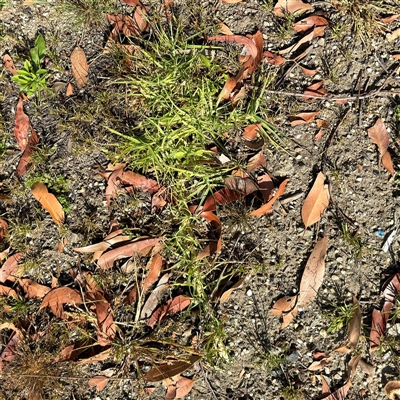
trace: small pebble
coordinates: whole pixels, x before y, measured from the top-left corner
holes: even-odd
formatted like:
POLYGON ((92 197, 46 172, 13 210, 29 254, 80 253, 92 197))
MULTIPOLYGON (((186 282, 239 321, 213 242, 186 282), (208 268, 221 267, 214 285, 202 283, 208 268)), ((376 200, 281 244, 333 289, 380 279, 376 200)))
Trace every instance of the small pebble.
POLYGON ((251 297, 253 293, 252 290, 249 289, 246 293, 247 296, 251 297))

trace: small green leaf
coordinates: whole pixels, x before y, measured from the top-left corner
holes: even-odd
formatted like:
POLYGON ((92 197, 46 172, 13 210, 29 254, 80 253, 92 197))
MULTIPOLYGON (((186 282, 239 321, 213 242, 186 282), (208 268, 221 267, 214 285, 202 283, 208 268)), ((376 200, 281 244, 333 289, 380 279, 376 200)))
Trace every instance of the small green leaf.
POLYGON ((37 48, 37 53, 40 60, 42 60, 43 59, 45 54, 46 54, 46 49, 44 37, 40 34, 39 34, 36 39, 35 42, 35 48, 37 48))

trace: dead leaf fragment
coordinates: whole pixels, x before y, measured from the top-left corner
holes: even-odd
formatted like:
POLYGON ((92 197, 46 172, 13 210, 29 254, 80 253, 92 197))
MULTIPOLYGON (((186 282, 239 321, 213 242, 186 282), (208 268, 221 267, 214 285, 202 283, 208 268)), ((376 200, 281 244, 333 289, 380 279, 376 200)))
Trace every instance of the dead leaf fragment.
POLYGON ((5 66, 12 75, 17 75, 18 73, 16 69, 13 61, 11 57, 7 54, 6 53, 3 57, 3 62, 5 66))
POLYGON ((351 381, 349 380, 346 384, 328 396, 323 399, 325 400, 344 400, 346 397, 351 386, 351 381))
POLYGON ((311 225, 319 221, 322 215, 328 206, 329 204, 329 193, 328 186, 324 184, 325 178, 324 174, 320 172, 315 180, 314 184, 304 202, 302 209, 302 219, 306 229, 311 225))
POLYGON ((246 278, 245 276, 244 278, 242 278, 231 287, 222 294, 219 301, 221 302, 219 303, 224 303, 230 296, 233 292, 235 290, 241 287, 246 278))
POLYGON ((384 389, 384 393, 388 396, 389 399, 394 400, 395 400, 396 396, 396 395, 400 395, 400 381, 390 381, 385 385, 384 389))
POLYGON ((0 270, 0 282, 3 283, 11 276, 13 275, 17 268, 19 259, 20 259, 24 253, 20 252, 11 256, 5 261, 0 270))
POLYGON ((80 89, 84 87, 88 82, 88 77, 89 65, 87 62, 86 56, 84 50, 78 46, 72 51, 70 58, 72 70, 72 73, 75 79, 78 88, 80 89))
POLYGON ((39 139, 36 133, 33 129, 31 129, 31 133, 28 139, 28 143, 21 157, 15 173, 16 177, 20 177, 26 172, 27 168, 28 163, 29 164, 32 153, 36 150, 36 147, 39 142, 39 139))
POLYGON ((369 344, 370 342, 370 348, 371 352, 372 352, 376 351, 379 347, 380 345, 380 341, 381 337, 385 334, 386 330, 386 324, 382 314, 380 310, 374 309, 372 312, 372 325, 370 333, 369 344))
POLYGON ((150 316, 156 308, 166 290, 168 289, 168 281, 171 275, 172 274, 164 274, 160 279, 155 289, 151 293, 149 297, 146 302, 145 302, 141 311, 140 318, 143 319, 150 317, 150 316))
POLYGON ((112 311, 110 305, 101 293, 97 292, 94 294, 94 298, 96 310, 96 314, 98 326, 98 342, 100 346, 106 346, 111 344, 111 340, 115 337, 116 333, 116 326, 113 319, 112 311))
POLYGON ((73 86, 71 83, 68 83, 66 91, 66 94, 64 94, 68 97, 72 95, 73 95, 74 91, 73 86))
POLYGON ((329 25, 327 19, 321 16, 316 15, 312 15, 312 16, 307 17, 293 24, 294 29, 298 32, 302 32, 307 31, 315 27, 323 27, 327 28, 329 25))
POLYGON ((292 14, 304 12, 312 9, 312 5, 304 3, 302 0, 278 0, 278 1, 275 5, 273 10, 274 14, 278 16, 279 17, 284 17, 286 13, 287 14, 292 14))
POLYGON ((47 188, 45 184, 41 182, 38 182, 33 185, 31 189, 32 193, 36 200, 40 202, 44 209, 49 212, 52 218, 57 225, 62 225, 64 221, 64 212, 61 205, 55 196, 51 193, 49 193, 47 188))
POLYGON ((96 387, 96 391, 99 392, 101 392, 106 386, 109 381, 109 378, 103 375, 97 375, 90 379, 88 382, 89 387, 96 387))
POLYGON ((395 173, 392 159, 389 150, 388 150, 382 155, 381 160, 381 162, 385 169, 386 169, 393 177, 395 173))
POLYGON ((317 295, 319 289, 323 281, 325 269, 325 258, 327 250, 328 236, 319 239, 316 244, 307 262, 301 280, 297 304, 300 307, 305 307, 312 302, 317 295))
POLYGON ((300 67, 302 71, 305 76, 310 77, 314 76, 318 71, 317 69, 309 69, 304 67, 300 67))
POLYGON ((184 377, 180 377, 176 384, 176 394, 175 399, 181 399, 183 398, 190 393, 194 384, 194 380, 184 377))
POLYGON ((202 357, 195 355, 191 355, 187 361, 177 361, 169 364, 165 363, 158 366, 155 366, 148 372, 143 376, 143 380, 149 382, 158 382, 164 379, 170 378, 183 372, 192 366, 196 362, 202 357))
POLYGON ((28 133, 30 130, 30 124, 29 117, 24 113, 23 106, 23 99, 20 95, 16 108, 14 127, 14 134, 19 148, 23 153, 28 143, 28 133))
POLYGON ((290 312, 292 310, 296 307, 297 299, 297 295, 295 296, 285 296, 274 303, 273 307, 270 311, 270 313, 276 316, 281 316, 286 313, 290 312))
POLYGON ((9 287, 2 285, 0 285, 0 297, 5 296, 10 297, 14 297, 12 298, 18 299, 17 292, 16 294, 15 290, 9 287))
POLYGON ((329 358, 325 358, 319 361, 315 361, 306 369, 312 371, 317 371, 323 369, 325 366, 330 364, 331 362, 332 364, 333 358, 331 357, 327 357, 329 358))
POLYGON ((59 287, 48 292, 44 298, 40 306, 40 309, 44 308, 48 306, 54 314, 60 318, 63 318, 64 315, 63 310, 63 304, 72 304, 74 305, 82 303, 82 298, 80 294, 75 290, 71 288, 67 287, 59 287))
POLYGON ((153 328, 155 324, 161 322, 168 316, 172 316, 188 307, 191 302, 191 298, 181 295, 171 300, 168 300, 166 304, 161 306, 156 310, 154 312, 148 320, 147 325, 153 328))
POLYGON ((315 112, 306 112, 300 113, 294 116, 289 116, 289 121, 290 119, 291 126, 296 126, 313 122, 315 117, 315 116, 319 114, 319 111, 315 112))
POLYGON ((30 279, 26 278, 22 279, 20 279, 19 282, 22 288, 25 292, 26 293, 26 297, 36 299, 41 299, 51 290, 48 286, 41 285, 34 281, 30 279))
POLYGON ((284 64, 286 61, 283 57, 277 54, 273 53, 269 51, 264 51, 263 54, 264 59, 272 65, 278 66, 284 64))
POLYGON ((8 230, 8 225, 6 221, 0 218, 0 242, 2 242, 3 241, 8 230))

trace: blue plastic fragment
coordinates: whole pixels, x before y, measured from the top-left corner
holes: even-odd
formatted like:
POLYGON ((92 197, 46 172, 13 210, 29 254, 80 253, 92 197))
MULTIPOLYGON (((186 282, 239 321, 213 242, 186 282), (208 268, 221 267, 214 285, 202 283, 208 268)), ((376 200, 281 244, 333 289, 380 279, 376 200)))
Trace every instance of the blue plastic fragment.
POLYGON ((375 231, 375 233, 378 237, 383 238, 384 238, 385 234, 385 231, 383 229, 379 229, 375 231))

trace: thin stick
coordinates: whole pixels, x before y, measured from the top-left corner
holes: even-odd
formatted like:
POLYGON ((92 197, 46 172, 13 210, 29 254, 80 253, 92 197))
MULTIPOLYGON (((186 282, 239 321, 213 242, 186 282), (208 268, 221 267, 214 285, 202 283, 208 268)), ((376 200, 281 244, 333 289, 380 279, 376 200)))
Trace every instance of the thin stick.
POLYGON ((208 380, 206 372, 204 370, 203 366, 201 362, 198 362, 199 365, 203 375, 204 380, 209 389, 212 396, 215 400, 218 400, 218 398, 215 393, 214 390, 208 380))

